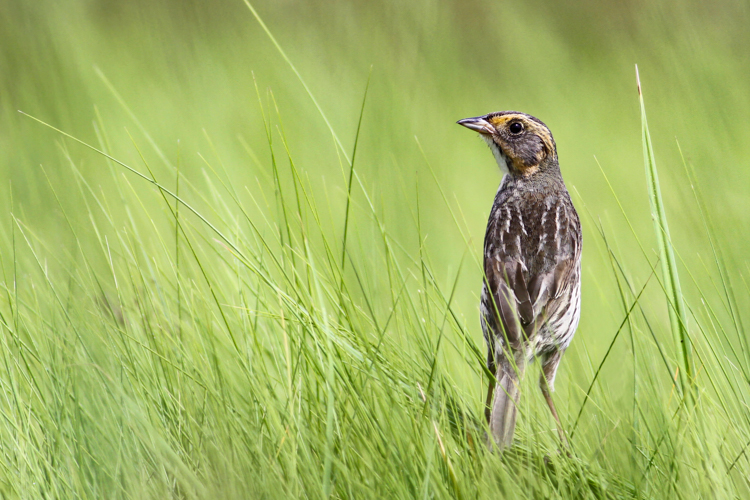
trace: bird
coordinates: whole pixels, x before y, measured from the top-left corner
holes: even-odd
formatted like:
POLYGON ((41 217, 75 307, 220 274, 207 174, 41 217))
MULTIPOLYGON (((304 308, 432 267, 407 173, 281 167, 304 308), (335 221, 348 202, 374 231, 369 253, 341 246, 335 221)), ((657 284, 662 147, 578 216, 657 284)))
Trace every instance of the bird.
POLYGON ((569 446, 552 397, 555 379, 560 362, 574 335, 580 319, 582 234, 580 221, 562 177, 555 141, 548 127, 538 118, 516 111, 502 111, 460 120, 456 123, 479 133, 489 147, 503 175, 489 215, 484 242, 483 266, 484 276, 480 304, 480 320, 488 351, 487 366, 491 374, 485 405, 485 418, 489 428, 488 445, 494 443, 501 451, 512 445, 520 396, 520 383, 529 364, 538 358, 541 366, 540 388, 555 421, 562 445, 569 446))

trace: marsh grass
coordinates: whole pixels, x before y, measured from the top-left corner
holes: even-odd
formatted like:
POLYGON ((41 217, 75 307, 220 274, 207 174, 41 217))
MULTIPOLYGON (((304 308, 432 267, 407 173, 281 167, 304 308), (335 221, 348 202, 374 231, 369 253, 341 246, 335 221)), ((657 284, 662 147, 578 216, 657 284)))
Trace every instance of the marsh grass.
POLYGON ((667 205, 661 197, 642 95, 643 150, 659 252, 654 255, 635 228, 604 168, 600 170, 626 224, 614 225, 573 188, 574 200, 590 233, 586 251, 607 263, 608 277, 588 271, 587 284, 603 294, 610 279, 617 293, 602 299, 601 310, 583 313, 614 316, 615 329, 597 332, 597 344, 575 339, 581 347, 566 361, 575 373, 558 399, 572 448, 563 453, 533 376, 525 381, 516 445, 501 456, 486 448, 481 393, 487 381, 481 337, 457 304, 462 274, 481 268, 460 204, 432 163, 441 161, 415 142, 430 175, 419 179, 438 190, 445 226, 459 236, 451 272, 434 263, 424 226, 429 215, 419 187, 403 182, 400 193, 378 193, 359 173, 358 145, 367 119, 369 79, 359 100, 356 129, 345 135, 334 129, 311 89, 256 10, 246 3, 279 53, 278 64, 289 64, 312 106, 310 116, 282 112, 273 93, 254 88, 266 149, 237 138, 259 176, 249 188, 223 160, 218 138, 203 132, 210 154, 200 154, 201 169, 184 170, 184 143, 170 149, 156 142, 102 70, 98 78, 129 119, 133 131, 114 132, 98 112, 92 142, 33 118, 57 132, 57 154, 76 190, 62 193, 45 166, 36 170, 61 226, 58 240, 48 237, 16 201, 2 226, 3 297, 0 303, 1 349, 0 490, 5 498, 736 498, 748 495, 750 420, 747 404, 750 367, 741 304, 720 241, 688 162, 684 166, 714 259, 705 263, 713 288, 685 264, 667 229, 667 205), (320 187, 313 166, 296 156, 283 124, 300 119, 325 125, 344 188, 320 187), (108 188, 93 184, 84 173, 82 157, 110 174, 108 188), (384 205, 403 197, 408 210, 397 220, 386 220, 384 205))

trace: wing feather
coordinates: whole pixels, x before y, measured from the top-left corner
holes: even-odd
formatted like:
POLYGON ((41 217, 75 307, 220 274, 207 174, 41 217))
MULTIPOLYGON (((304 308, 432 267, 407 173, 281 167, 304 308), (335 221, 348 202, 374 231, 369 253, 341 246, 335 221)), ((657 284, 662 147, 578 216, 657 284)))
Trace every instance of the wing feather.
MULTIPOLYGON (((572 273, 580 261, 580 232, 578 219, 574 212, 568 213, 567 207, 563 207, 562 228, 553 217, 548 217, 549 224, 536 225, 543 234, 539 239, 555 243, 541 252, 534 253, 526 249, 518 238, 516 225, 527 228, 534 227, 531 220, 516 224, 513 216, 522 217, 520 210, 504 210, 511 220, 495 226, 496 230, 492 236, 494 244, 488 248, 485 257, 485 269, 492 298, 495 302, 500 322, 510 345, 515 348, 537 331, 546 320, 546 309, 549 302, 561 297, 572 273)), ((531 241, 527 248, 537 248, 531 241)), ((557 210, 556 205, 550 212, 557 210)))

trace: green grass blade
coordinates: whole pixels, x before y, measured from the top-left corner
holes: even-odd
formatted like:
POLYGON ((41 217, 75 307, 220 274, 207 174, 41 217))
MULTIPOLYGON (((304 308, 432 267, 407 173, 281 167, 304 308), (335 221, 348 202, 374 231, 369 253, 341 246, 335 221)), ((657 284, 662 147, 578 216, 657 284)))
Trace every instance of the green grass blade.
POLYGON ((661 263, 666 296, 669 305, 668 310, 671 329, 681 360, 680 380, 683 391, 687 391, 689 386, 693 381, 693 365, 691 343, 687 329, 687 317, 673 248, 670 236, 664 204, 661 193, 653 148, 648 126, 644 100, 638 70, 636 65, 636 74, 641 114, 643 150, 650 204, 661 263))

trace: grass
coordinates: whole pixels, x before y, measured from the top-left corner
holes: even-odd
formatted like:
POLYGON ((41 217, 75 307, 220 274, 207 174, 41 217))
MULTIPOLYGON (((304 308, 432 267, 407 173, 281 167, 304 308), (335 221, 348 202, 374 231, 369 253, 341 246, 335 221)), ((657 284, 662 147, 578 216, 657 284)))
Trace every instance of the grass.
POLYGON ((660 186, 652 143, 648 126, 644 100, 637 65, 636 68, 637 87, 640 104, 643 136, 644 163, 646 167, 646 176, 649 193, 649 198, 658 246, 664 284, 664 292, 667 299, 670 324, 675 340, 676 347, 681 356, 681 361, 678 369, 680 376, 682 392, 692 405, 692 390, 690 386, 693 382, 694 370, 692 356, 692 348, 687 329, 687 319, 685 311, 684 299, 681 289, 680 281, 660 186))
MULTIPOLYGON (((728 169, 711 155, 719 145, 725 161, 741 158, 746 146, 733 142, 737 124, 712 111, 691 114, 691 94, 673 82, 659 54, 641 53, 652 128, 640 95, 642 143, 637 142, 639 93, 591 49, 577 49, 574 34, 556 30, 594 9, 552 11, 533 24, 534 5, 511 10, 460 8, 452 21, 427 1, 384 14, 366 5, 297 6, 221 3, 210 9, 190 3, 105 11, 75 3, 67 11, 14 5, 15 18, 43 27, 29 36, 8 24, 1 69, 14 69, 15 80, 0 80, 0 93, 26 114, 2 113, 0 174, 8 189, 1 226, 0 491, 5 498, 738 498, 750 494, 749 352, 745 329, 748 288, 744 235, 747 201, 731 189, 748 178, 742 169, 728 169), (482 230, 498 179, 488 152, 452 124, 456 119, 514 105, 548 109, 568 184, 585 227, 582 325, 561 367, 555 398, 571 443, 570 453, 561 453, 551 417, 531 375, 525 380, 515 447, 498 456, 483 445, 484 348, 477 316, 482 230), (538 66, 541 85, 498 85, 512 105, 497 104, 494 62, 460 44, 468 25, 484 42, 497 35, 482 19, 511 19, 498 58, 523 70, 538 66), (622 102, 609 87, 562 90, 555 86, 597 73, 596 81, 628 88, 622 102), (575 50, 583 63, 554 80, 553 74, 573 62, 539 63, 575 50), (689 140, 683 151, 661 131, 666 127, 689 140), (547 34, 529 41, 518 34, 537 30, 547 34), (598 140, 611 146, 595 161, 598 140), (50 74, 61 84, 43 92, 50 74), (704 117, 686 125, 682 115, 704 117), (428 35, 442 32, 450 44, 428 35)), ((744 82, 719 33, 691 60, 691 46, 664 45, 659 14, 672 4, 661 4, 652 11, 617 14, 633 23, 599 39, 617 49, 609 54, 618 64, 628 56, 629 28, 686 63, 679 71, 700 71, 704 58, 726 63, 713 70, 744 82)), ((718 109, 734 89, 694 78, 718 109)), ((678 24, 684 33, 704 26, 705 13, 695 4, 678 24)), ((742 117, 746 104, 737 96, 729 117, 742 117)), ((716 16, 736 16, 729 4, 716 16)))

